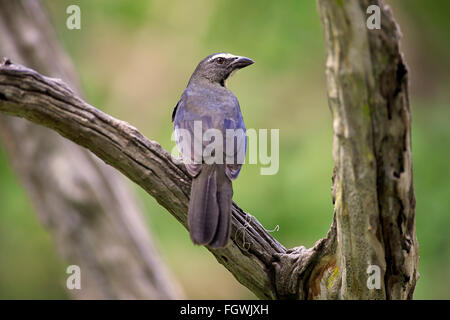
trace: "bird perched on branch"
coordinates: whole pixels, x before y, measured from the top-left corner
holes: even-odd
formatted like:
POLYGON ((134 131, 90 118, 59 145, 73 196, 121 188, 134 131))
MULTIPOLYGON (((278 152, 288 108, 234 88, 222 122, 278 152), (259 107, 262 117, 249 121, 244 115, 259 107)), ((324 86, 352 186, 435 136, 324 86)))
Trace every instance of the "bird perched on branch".
POLYGON ((231 214, 233 190, 231 181, 237 178, 245 158, 247 144, 246 140, 245 127, 238 100, 226 86, 226 81, 233 72, 254 63, 250 58, 224 53, 216 53, 207 57, 200 62, 191 77, 172 114, 177 145, 189 173, 193 176, 188 215, 188 224, 192 241, 196 244, 209 246, 215 248, 225 247, 229 242, 231 227, 231 214))

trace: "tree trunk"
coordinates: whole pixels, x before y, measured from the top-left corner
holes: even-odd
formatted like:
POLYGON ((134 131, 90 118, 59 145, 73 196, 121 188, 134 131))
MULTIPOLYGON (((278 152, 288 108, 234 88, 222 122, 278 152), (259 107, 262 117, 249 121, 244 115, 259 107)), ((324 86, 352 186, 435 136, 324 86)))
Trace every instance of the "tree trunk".
MULTIPOLYGON (((76 298, 111 299, 119 298, 134 299, 172 299, 181 297, 180 290, 161 260, 146 226, 146 222, 130 188, 117 171, 103 163, 89 152, 48 129, 19 118, 0 116, 0 136, 10 159, 26 188, 43 224, 48 228, 67 263, 81 266, 81 290, 70 290, 76 298)), ((47 16, 40 3, 36 1, 18 1, 0 0, 0 54, 33 67, 42 72, 70 83, 75 91, 80 91, 78 79, 69 59, 59 46, 47 16)))
POLYGON ((334 137, 333 156, 335 162, 334 193, 337 242, 336 249, 337 255, 333 275, 337 286, 329 292, 343 299, 365 299, 369 298, 394 299, 412 298, 418 275, 418 247, 415 231, 415 200, 413 188, 411 146, 411 117, 408 98, 407 69, 399 49, 400 31, 392 16, 390 9, 380 1, 357 0, 339 1, 318 0, 318 6, 324 28, 327 52, 326 70, 328 82, 328 97, 333 120, 334 137), (373 3, 381 9, 381 28, 370 30, 366 27, 366 10, 373 3), (380 268, 382 281, 379 289, 371 288, 366 284, 374 266, 380 268))

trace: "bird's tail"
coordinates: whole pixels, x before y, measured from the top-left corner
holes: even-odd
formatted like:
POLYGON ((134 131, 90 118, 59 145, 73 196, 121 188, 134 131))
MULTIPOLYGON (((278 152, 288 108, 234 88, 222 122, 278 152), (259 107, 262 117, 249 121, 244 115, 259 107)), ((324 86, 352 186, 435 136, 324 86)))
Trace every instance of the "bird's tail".
POLYGON ((215 248, 225 247, 228 243, 230 237, 231 221, 232 195, 233 195, 232 184, 230 180, 225 173, 225 165, 217 164, 213 164, 209 165, 203 164, 201 172, 193 181, 191 191, 188 215, 188 221, 191 239, 195 244, 206 245, 215 248))

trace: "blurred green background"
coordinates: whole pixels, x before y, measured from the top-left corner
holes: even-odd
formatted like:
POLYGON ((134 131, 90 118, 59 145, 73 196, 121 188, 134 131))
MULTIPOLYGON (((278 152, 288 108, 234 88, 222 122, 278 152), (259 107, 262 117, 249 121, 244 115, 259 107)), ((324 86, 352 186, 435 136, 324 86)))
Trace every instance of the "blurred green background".
MULTIPOLYGON (((331 154, 332 136, 331 119, 327 103, 324 69, 325 57, 323 34, 314 1, 227 0, 129 1, 122 0, 68 1, 47 1, 51 19, 63 44, 73 59, 83 83, 87 101, 114 116, 128 122, 170 151, 173 147, 171 112, 197 63, 207 54, 224 51, 250 57, 256 61, 255 65, 238 73, 229 82, 229 87, 239 99, 248 128, 280 128, 280 171, 274 176, 260 176, 258 165, 246 165, 234 185, 234 199, 243 209, 256 216, 267 229, 281 228, 272 235, 287 247, 300 245, 311 246, 320 238, 325 236, 331 224, 333 211, 330 192, 333 163, 331 154), (81 8, 82 20, 81 30, 68 30, 65 26, 66 6, 77 3, 81 8)), ((413 119, 413 138, 414 178, 417 203, 416 224, 420 254, 420 277, 415 294, 416 299, 450 299, 450 168, 450 83, 449 1, 388 0, 403 33, 402 46, 410 71, 410 94, 413 119)), ((62 298, 70 298, 64 289, 67 263, 59 258, 51 238, 39 223, 28 197, 11 168, 4 150, 0 147, 0 298, 62 298)), ((141 190, 137 190, 153 231, 166 261, 183 287, 187 298, 200 299, 241 299, 254 298, 253 294, 237 282, 204 248, 192 245, 187 232, 176 220, 141 190)))

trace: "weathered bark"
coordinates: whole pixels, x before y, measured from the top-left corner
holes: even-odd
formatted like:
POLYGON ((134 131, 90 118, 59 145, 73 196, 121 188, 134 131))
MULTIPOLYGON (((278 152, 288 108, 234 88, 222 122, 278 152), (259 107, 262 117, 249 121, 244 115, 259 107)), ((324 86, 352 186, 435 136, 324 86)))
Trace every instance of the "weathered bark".
POLYGON ((390 9, 380 1, 333 1, 319 0, 318 5, 324 27, 327 52, 327 70, 329 104, 332 112, 334 135, 333 155, 335 163, 334 191, 337 234, 337 257, 335 269, 339 276, 334 278, 340 283, 332 292, 341 298, 372 298, 401 299, 412 298, 418 275, 418 246, 415 233, 415 202, 412 175, 411 138, 411 116, 409 106, 407 86, 407 69, 399 49, 400 31, 392 16, 390 9), (381 8, 381 29, 369 30, 366 26, 366 10, 373 3, 381 8), (367 285, 367 269, 371 264, 380 267, 383 281, 379 290, 369 289, 367 285))
MULTIPOLYGON (((143 188, 171 213, 186 227, 186 217, 191 179, 184 166, 173 161, 169 153, 158 144, 145 138, 134 128, 125 122, 116 119, 87 104, 78 97, 60 80, 45 77, 33 70, 13 64, 0 66, 0 112, 21 117, 53 129, 72 141, 89 149, 107 163, 119 170, 143 188)), ((273 239, 265 229, 252 217, 234 205, 233 210, 232 242, 227 248, 212 250, 218 260, 222 263, 245 285, 261 298, 277 298, 271 272, 274 254, 284 254, 285 248, 273 239)))
MULTIPOLYGON (((82 289, 70 291, 78 298, 88 298, 171 299, 180 297, 180 291, 161 260, 146 227, 146 222, 131 190, 122 176, 90 153, 48 129, 18 118, 0 116, 0 135, 11 162, 21 178, 44 225, 48 228, 64 258, 70 264, 80 265, 82 274, 82 289)), ((0 53, 27 64, 47 74, 63 79, 79 92, 78 80, 69 59, 59 46, 47 16, 38 1, 18 1, 0 0, 0 53)))
MULTIPOLYGON (((382 10, 382 30, 371 31, 365 28, 365 11, 370 2, 357 0, 335 1, 317 0, 324 27, 328 54, 327 69, 329 103, 333 116, 334 141, 333 154, 335 165, 333 180, 334 220, 326 238, 320 240, 310 249, 299 247, 287 250, 269 235, 256 219, 242 211, 237 205, 233 204, 232 243, 225 249, 210 250, 223 265, 230 270, 237 279, 261 298, 300 299, 407 299, 412 297, 417 278, 418 250, 414 224, 414 212, 415 204, 412 179, 410 116, 407 93, 407 72, 399 48, 399 32, 388 8, 377 2, 382 10), (369 289, 367 268, 374 265, 379 266, 383 280, 380 289, 369 289)), ((171 157, 159 144, 144 137, 134 128, 125 122, 112 118, 81 100, 61 81, 45 77, 34 71, 14 64, 6 63, 0 67, 0 112, 21 117, 50 128, 78 144, 87 148, 142 187, 186 227, 186 217, 191 180, 183 165, 172 161, 171 157)))

